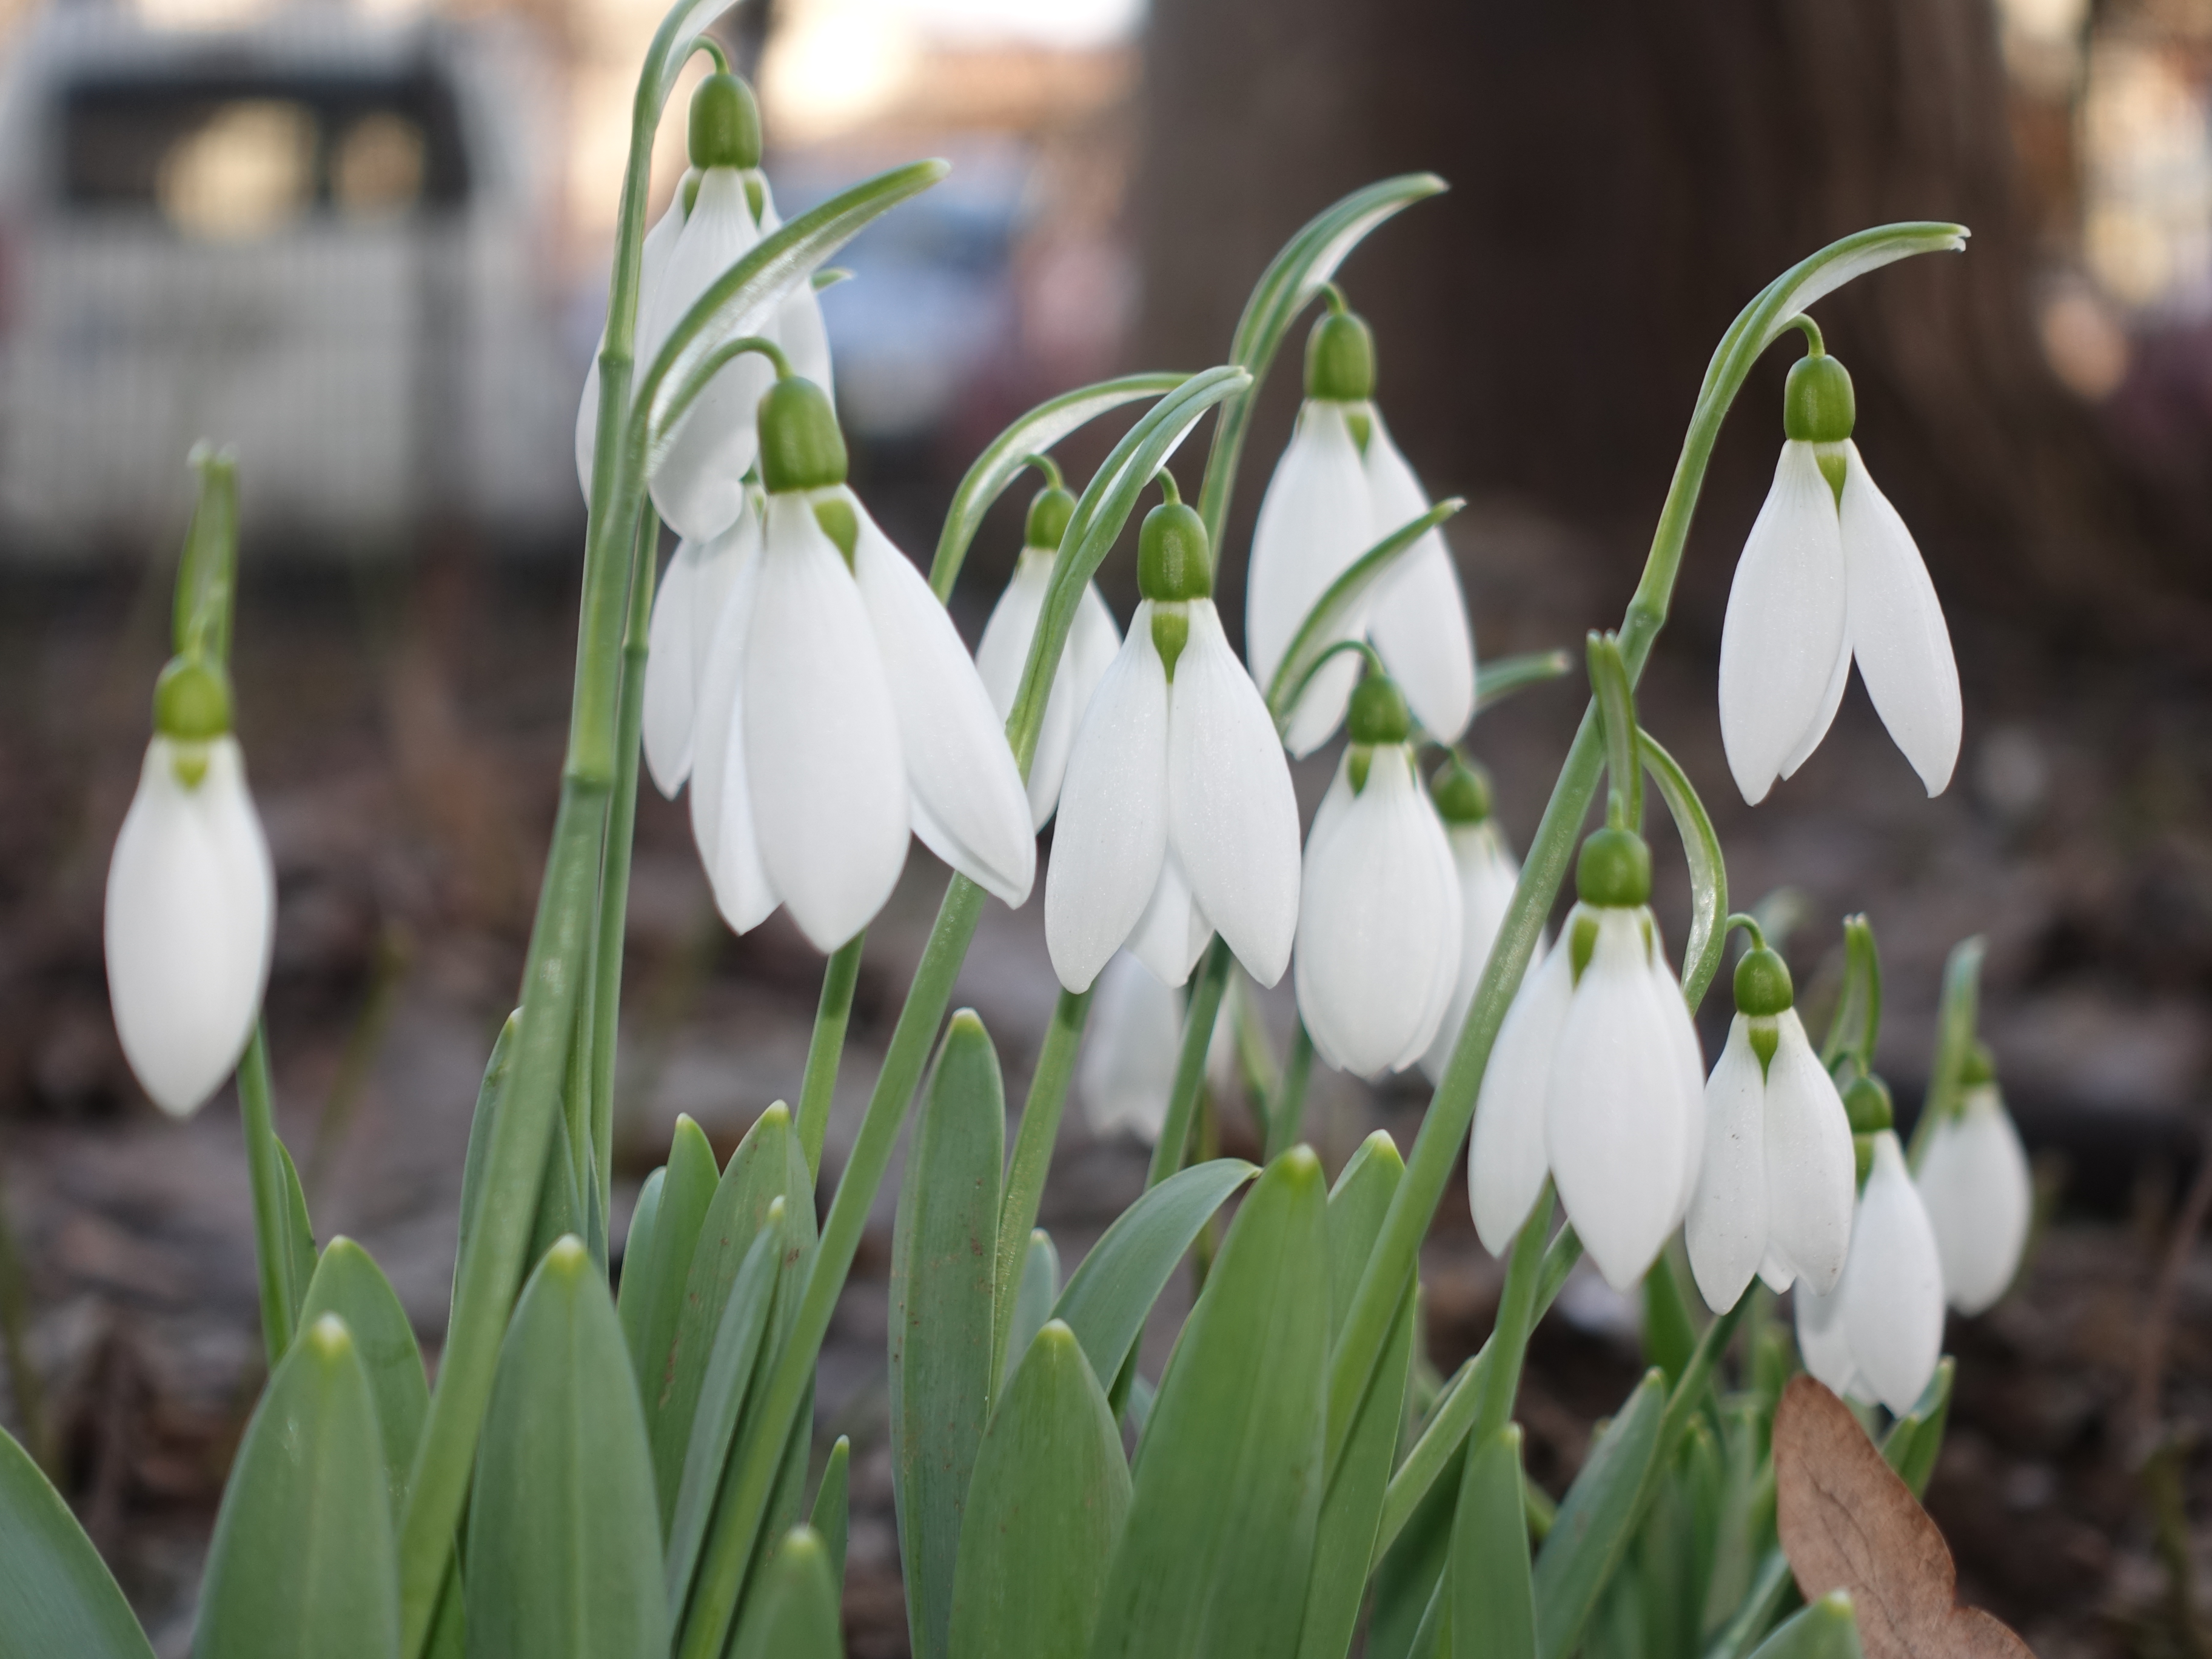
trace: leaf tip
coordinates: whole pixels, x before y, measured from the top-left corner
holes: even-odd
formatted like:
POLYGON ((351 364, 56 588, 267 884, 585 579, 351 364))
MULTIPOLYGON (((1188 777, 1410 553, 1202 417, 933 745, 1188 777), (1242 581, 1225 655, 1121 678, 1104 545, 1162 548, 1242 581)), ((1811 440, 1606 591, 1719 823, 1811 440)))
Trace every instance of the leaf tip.
POLYGON ((343 1319, 335 1313, 325 1313, 315 1320, 305 1334, 304 1341, 310 1353, 316 1358, 326 1364, 338 1362, 352 1351, 353 1340, 349 1328, 343 1319))
POLYGON ((1310 1146, 1300 1143, 1278 1156, 1265 1171, 1267 1176, 1297 1188, 1311 1187, 1319 1184, 1324 1177, 1319 1158, 1310 1146))
POLYGON ((581 1239, 574 1233, 565 1234, 550 1247, 544 1260, 544 1270, 564 1279, 573 1280, 578 1278, 588 1262, 588 1254, 581 1239))
POLYGON ((787 1129, 791 1121, 791 1110, 787 1102, 778 1099, 763 1110, 757 1125, 772 1134, 787 1129))

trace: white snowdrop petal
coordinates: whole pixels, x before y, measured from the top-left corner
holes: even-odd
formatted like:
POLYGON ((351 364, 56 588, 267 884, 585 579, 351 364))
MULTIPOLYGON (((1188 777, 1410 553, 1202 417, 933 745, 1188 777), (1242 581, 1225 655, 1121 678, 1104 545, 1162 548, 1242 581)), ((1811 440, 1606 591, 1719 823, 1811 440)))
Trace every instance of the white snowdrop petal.
POLYGON ((858 505, 854 574, 896 710, 907 776, 918 809, 912 821, 918 834, 937 855, 1013 908, 1026 902, 1035 877, 1036 842, 1028 799, 1002 723, 950 617, 917 569, 858 505))
POLYGON ((1196 903, 1170 841, 1164 855, 1153 893, 1127 939, 1125 949, 1171 988, 1184 986, 1203 952, 1212 931, 1200 907, 1196 903))
POLYGON ((1143 916, 1158 884, 1167 845, 1167 683, 1152 639, 1148 604, 1140 604, 1121 649, 1103 676, 1076 731, 1062 787, 1045 896, 1046 937, 1055 971, 1066 989, 1086 990, 1143 916))
POLYGON ((1751 1042, 1751 1019, 1739 1012, 1705 1091, 1705 1144, 1698 1185, 1685 1222, 1685 1237, 1693 1275, 1705 1303, 1717 1313, 1735 1306, 1765 1256, 1769 1224, 1765 1128, 1768 1084, 1751 1042))
POLYGON ((1175 994, 1133 955, 1119 951, 1100 973, 1074 1079, 1093 1133, 1103 1137, 1125 1127, 1148 1143, 1156 1142, 1165 1117, 1178 1055, 1181 1016, 1175 994))
POLYGON ((1536 1201, 1549 1169, 1546 1147, 1546 1115, 1551 1075, 1574 986, 1569 951, 1560 948, 1528 969, 1504 1016, 1481 1082, 1468 1152, 1470 1206, 1480 1241, 1493 1255, 1504 1255, 1536 1201))
POLYGON ((1698 1182, 1705 1144, 1705 1072, 1701 1045, 1680 986, 1668 965, 1657 926, 1647 909, 1639 913, 1649 931, 1646 975, 1654 1017, 1667 1035, 1672 1096, 1682 1125, 1680 1174, 1671 1229, 1686 1217, 1698 1182))
POLYGON ((1856 1164, 1848 1119, 1833 1081, 1820 1062, 1794 1008, 1778 1016, 1778 1046, 1768 1072, 1765 1123, 1766 1176, 1771 1243, 1777 1255, 1824 1295, 1836 1288, 1848 1260, 1856 1186, 1856 1164))
POLYGON ((1790 779, 1810 758, 1831 728, 1848 685, 1852 659, 1848 624, 1838 650, 1819 712, 1797 739, 1782 764, 1780 776, 1790 779))
MULTIPOLYGON (((1432 1083, 1439 1081, 1472 1002, 1517 884, 1518 866, 1492 819, 1476 824, 1446 827, 1458 878, 1462 908, 1462 957, 1454 988, 1430 1050, 1422 1057, 1422 1068, 1432 1083)), ((1528 970, 1532 974, 1543 959, 1546 945, 1540 938, 1528 970)))
POLYGON ((725 364, 681 416, 659 454, 650 479, 650 495, 661 519, 684 537, 704 540, 719 535, 735 523, 746 507, 745 475, 757 455, 757 408, 775 378, 771 365, 757 353, 744 353, 725 364))
POLYGON ((664 797, 673 799, 691 769, 694 702, 697 678, 693 656, 692 611, 697 604, 696 547, 689 542, 680 543, 655 593, 650 622, 641 714, 642 751, 648 775, 664 797))
POLYGON ((161 1109, 179 1117, 197 1109, 234 1069, 252 1031, 267 980, 274 917, 274 875, 267 845, 246 782, 242 754, 234 738, 225 735, 204 745, 205 769, 198 784, 188 788, 175 775, 179 745, 158 735, 149 744, 138 788, 118 837, 107 880, 104 927, 108 982, 118 1037, 135 1074, 161 1109))
MULTIPOLYGON (((1473 635, 1457 572, 1441 529, 1430 530, 1407 552, 1373 597, 1368 619, 1369 635, 1425 732, 1443 744, 1455 742, 1473 720, 1476 693, 1476 659, 1473 635)), ((1378 410, 1374 412, 1364 462, 1371 506, 1370 546, 1427 512, 1431 503, 1410 465, 1392 440, 1378 410)))
POLYGON ((1823 1296, 1811 1290, 1808 1285, 1801 1279, 1792 1290, 1796 1336, 1800 1354, 1808 1372, 1838 1395, 1853 1396, 1859 1392, 1843 1313, 1841 1292, 1823 1296))
POLYGON ((810 280, 803 282, 787 295, 778 310, 775 329, 778 340, 797 374, 819 386, 834 400, 834 377, 829 342, 819 297, 810 280))
POLYGON ((1288 965, 1297 922, 1300 863, 1297 806, 1288 766, 1259 691, 1228 644, 1212 600, 1188 604, 1188 637, 1176 664, 1167 732, 1168 830, 1196 902, 1258 985, 1272 987, 1288 965))
POLYGON ((1934 797, 1948 786, 1962 739, 1962 705, 1957 672, 1942 606, 1918 550, 1901 518, 1869 477, 1855 445, 1849 445, 1841 522, 1853 651, 1869 696, 1894 741, 1934 797))
POLYGON ((734 568, 701 670, 694 726, 689 801, 693 836, 721 915, 733 929, 743 933, 763 921, 780 903, 761 860, 744 758, 744 724, 741 714, 744 665, 759 574, 759 536, 749 516, 726 539, 738 543, 722 556, 734 568))
POLYGON ((1970 1316, 1984 1312, 2002 1297, 2017 1273, 2031 1223, 2033 1195, 2031 1168, 2021 1141, 1994 1087, 1984 1084, 1968 1091, 1960 1117, 1940 1124, 1930 1141, 1917 1180, 1937 1245, 1946 1292, 1951 1305, 1970 1316))
MULTIPOLYGON (((652 365, 670 333, 708 289, 758 242, 760 234, 746 195, 743 174, 737 168, 716 167, 702 172, 690 210, 672 242, 661 273, 650 295, 641 295, 635 361, 641 374, 652 365)), ((758 331, 742 327, 738 333, 758 331)))
POLYGON ((1425 789, 1415 784, 1413 793, 1421 825, 1417 844, 1429 867, 1428 884, 1442 909, 1437 925, 1442 936, 1437 951, 1431 957, 1427 995, 1413 1038, 1393 1062, 1392 1070, 1401 1071, 1419 1062, 1441 1036, 1443 1022, 1454 997, 1464 955, 1464 912, 1460 901, 1458 872, 1444 826, 1425 789))
POLYGON ((1785 442, 1773 482, 1736 566, 1724 620, 1718 679, 1721 725, 1729 767, 1747 801, 1759 802, 1820 712, 1844 633, 1846 608, 1844 563, 1836 501, 1810 442, 1785 442))
POLYGON ((1854 1371, 1869 1391, 1895 1414, 1905 1415, 1923 1391, 1940 1358, 1944 1319, 1944 1298, 1936 1240, 1893 1133, 1885 1131, 1875 1139, 1874 1161, 1855 1220, 1850 1258, 1838 1293, 1854 1371))
MULTIPOLYGON (((680 183, 663 216, 648 232, 641 245, 638 291, 639 322, 641 325, 653 301, 668 258, 684 223, 684 190, 680 183)), ((600 386, 599 356, 606 342, 604 330, 591 357, 580 398, 574 436, 574 458, 580 489, 588 502, 595 458, 600 386)))
MULTIPOLYGON (((1263 496, 1255 524, 1248 573, 1247 650, 1255 677, 1264 688, 1271 680, 1309 612, 1332 583, 1371 544, 1372 512, 1364 469, 1346 421, 1346 405, 1315 399, 1303 405, 1295 430, 1263 496)), ((1310 754, 1340 725, 1359 670, 1356 662, 1340 658, 1323 665, 1297 706, 1285 742, 1294 755, 1310 754)), ((1353 638, 1365 629, 1364 613, 1346 619, 1337 637, 1353 638)))
POLYGON ((802 495, 770 495, 764 547, 741 672, 743 740, 761 863, 797 925, 818 950, 835 951, 866 927, 889 897, 902 866, 910 823, 907 770, 901 746, 899 719, 867 611, 854 578, 802 495))

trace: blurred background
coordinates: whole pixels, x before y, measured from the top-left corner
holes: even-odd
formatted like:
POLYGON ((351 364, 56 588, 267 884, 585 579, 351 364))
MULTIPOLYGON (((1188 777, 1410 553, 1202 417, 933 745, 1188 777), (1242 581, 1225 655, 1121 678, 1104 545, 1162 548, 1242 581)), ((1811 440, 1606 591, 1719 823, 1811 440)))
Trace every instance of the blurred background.
MULTIPOLYGON (((926 556, 950 492, 981 443, 1042 396, 1115 371, 1218 362, 1249 285, 1283 240, 1337 194, 1388 172, 1433 168, 1454 187, 1378 232, 1342 274, 1377 333, 1382 408, 1432 491, 1471 498, 1451 532, 1485 655, 1565 644, 1620 619, 1712 343, 1769 276, 1837 234, 1891 218, 1960 219, 1971 251, 1888 270, 1820 307, 1829 344, 1856 378, 1862 452, 1916 532, 1950 617, 1966 691, 1966 744, 1954 787, 1929 804, 1856 688, 1821 753, 1754 814, 1729 788, 1711 691, 1726 582, 1774 463, 1784 352, 1756 374, 1717 448, 1674 615, 1646 680, 1646 718, 1707 789, 1741 904, 1789 889, 1802 920, 1788 946, 1809 1007, 1829 994, 1840 916, 1871 915, 1889 973, 1881 1060, 1909 1117, 1924 1085, 1942 961, 1959 938, 1988 935, 1984 1024, 2040 1175, 2049 1218, 2013 1297, 1951 1331, 1960 1392, 1929 1503, 1959 1550, 1965 1594, 2017 1624, 2039 1655, 2212 1656, 2198 1592, 2212 1547, 2212 1259, 2203 1252, 2212 952, 2212 0, 745 0, 719 27, 763 95, 771 175, 787 210, 913 155, 951 156, 951 179, 856 240, 824 302, 860 492, 908 551, 926 556)), ((99 938, 103 873, 143 746, 196 436, 240 447, 246 540, 235 671, 242 735, 281 875, 270 1024, 282 1117, 323 1234, 358 1236, 389 1269, 434 1359, 445 1316, 460 1160, 478 1070, 514 990, 565 733, 582 516, 568 449, 578 388, 599 329, 634 74, 659 16, 650 0, 268 4, 268 0, 79 0, 0 21, 0 1413, 45 1454, 168 1653, 184 1653, 214 1499, 261 1374, 246 1177, 229 1097, 183 1126, 161 1121, 131 1080, 109 1025, 99 938)), ((797 1091, 820 964, 781 919, 738 940, 715 919, 678 803, 642 803, 623 1036, 617 1218, 685 1111, 726 1152, 769 1101, 797 1091)), ((882 1426, 890 1183, 826 1352, 819 1428, 855 1436, 856 1521, 847 1614, 856 1656, 905 1652, 882 1426)), ((1635 1310, 1589 1279, 1540 1336, 1522 1406, 1535 1476, 1558 1492, 1638 1369, 1635 1310)), ((990 1024, 1018 1100, 1053 997, 1036 906, 989 911, 960 993, 990 1024)), ((853 1129, 942 882, 922 853, 870 941, 828 1162, 853 1129)), ((1582 699, 1565 686, 1528 693, 1474 728, 1516 842, 1531 831, 1582 699)), ((1141 1184, 1144 1152, 1069 1117, 1044 1215, 1070 1265, 1141 1184)), ((1448 1370, 1486 1334, 1499 1285, 1454 1192, 1425 1260, 1432 1357, 1448 1370)), ((1426 1091, 1321 1077, 1308 1121, 1333 1167, 1378 1122, 1409 1143, 1426 1091)), ((1223 562, 1224 614, 1238 630, 1244 542, 1297 396, 1293 358, 1267 386, 1223 562)), ((1013 501, 980 539, 955 610, 972 640, 1019 540, 1013 501)), ((680 118, 656 152, 655 212, 682 169, 680 118)), ((1255 1150, 1240 1103, 1224 1100, 1225 1150, 1255 1150)), ((1114 433, 1065 447, 1079 477, 1114 433)), ((1122 560, 1105 584, 1125 617, 1134 584, 1122 560)), ((1661 906, 1680 937, 1679 858, 1661 906)))

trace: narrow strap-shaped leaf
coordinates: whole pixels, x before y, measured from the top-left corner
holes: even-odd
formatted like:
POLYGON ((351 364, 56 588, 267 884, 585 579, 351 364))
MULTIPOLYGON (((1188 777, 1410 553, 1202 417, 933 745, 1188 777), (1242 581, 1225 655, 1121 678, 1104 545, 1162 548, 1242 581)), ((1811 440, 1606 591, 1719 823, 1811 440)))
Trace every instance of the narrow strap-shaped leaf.
POLYGON ((461 1261, 465 1259, 476 1222, 499 1103, 520 1042, 520 1009, 508 1015, 498 1033, 484 1071, 471 1120, 463 1169, 453 1294, 458 1298, 461 1261))
POLYGON ((1754 1659, 1862 1659, 1863 1649, 1849 1592, 1839 1590, 1827 1594, 1784 1622, 1754 1651, 1754 1659))
POLYGON ((1437 1619, 1441 1619, 1443 1583, 1465 1459, 1463 1439, 1452 1447, 1442 1477, 1426 1486, 1410 1516, 1387 1549, 1378 1549, 1374 1569, 1374 1591, 1366 1637, 1366 1651, 1371 1659, 1404 1659, 1433 1651, 1437 1619))
POLYGON ((275 1144, 284 1186, 284 1234, 288 1254, 287 1282, 293 1302, 292 1311, 295 1327, 300 1321, 301 1309, 317 1267, 317 1251, 302 1184, 292 1155, 280 1139, 275 1144))
POLYGON ((639 1327, 646 1301, 644 1267, 653 1254, 653 1243, 667 1173, 665 1164, 651 1170, 640 1188, 623 1243, 616 1291, 618 1319, 643 1391, 645 1368, 637 1363, 642 1339, 639 1327))
POLYGON ((412 1325, 385 1274, 365 1249, 350 1238, 337 1237, 325 1249, 307 1288, 301 1321, 303 1328, 325 1313, 337 1315, 350 1332, 374 1402, 389 1484, 394 1528, 404 1510, 407 1485, 422 1425, 428 1408, 428 1384, 412 1325))
POLYGON ((962 1517, 992 1392, 993 1282, 1004 1143, 1005 1101, 998 1056, 985 1028, 972 1010, 954 1014, 915 1124, 894 1230, 889 1328, 890 1434, 910 1637, 915 1659, 941 1659, 946 1651, 962 1517))
POLYGON ((1010 1322, 1005 1381, 1010 1381, 1035 1336, 1051 1316, 1060 1293, 1060 1262, 1056 1248, 1045 1229, 1031 1229, 1010 1322))
POLYGON ((800 1526, 781 1535, 765 1565, 759 1586, 749 1601, 732 1650, 732 1659, 844 1659, 836 1583, 826 1544, 811 1528, 800 1526))
POLYGON ((1279 728, 1286 729, 1291 711, 1328 647, 1343 635, 1359 605, 1427 532, 1462 510, 1465 500, 1455 497, 1436 503, 1426 513, 1391 532, 1356 559, 1320 596, 1297 629, 1267 690, 1268 707, 1279 728))
POLYGON ((1103 1376, 1118 1374, 1159 1294, 1200 1232, 1227 1199, 1260 1171, 1241 1160, 1224 1158, 1192 1166, 1152 1188, 1113 1223, 1078 1268, 1052 1310, 1074 1332, 1095 1371, 1103 1376))
POLYGON ((957 489, 946 514, 929 574, 931 585, 940 601, 948 599, 974 538, 991 506, 1019 474, 1031 454, 1042 454, 1090 421, 1133 401, 1162 396, 1180 386, 1188 376, 1181 373, 1137 374, 1081 387, 1054 397, 1023 415, 984 447, 957 489))
POLYGON ((833 1444, 823 1470, 807 1522, 822 1539, 829 1555, 835 1583, 842 1601, 849 1533, 849 1469, 851 1444, 849 1437, 841 1435, 833 1444))
POLYGON ((1510 1423, 1468 1456, 1462 1486, 1453 1534, 1449 1573, 1452 1659, 1534 1659, 1537 1652, 1534 1594, 1524 1501, 1521 1429, 1510 1423))
POLYGON ((672 1392, 672 1365, 687 1280, 702 1225, 716 1194, 720 1175, 713 1149, 697 1124, 685 1114, 678 1117, 659 1189, 648 1237, 640 1239, 634 1222, 631 1245, 624 1253, 618 1308, 651 1437, 658 1443, 658 1422, 672 1392))
POLYGON ((370 1386, 344 1321, 327 1314, 303 1329, 274 1372, 249 1425, 225 1488, 203 1583, 194 1650, 198 1659, 294 1659, 308 1653, 333 1659, 392 1659, 400 1643, 398 1586, 388 1480, 370 1386))
MULTIPOLYGON (((1846 1053, 1855 1057, 1862 1072, 1871 1069, 1873 1050, 1879 1033, 1882 994, 1881 973, 1878 945, 1869 920, 1863 914, 1844 919, 1846 957, 1844 988, 1821 1048, 1822 1063, 1832 1070, 1846 1053)), ((1923 1122, 1929 1121, 1923 1111, 1923 1122)))
POLYGON ((1936 1125, 1957 1112, 1962 1093, 1961 1079, 1974 1045, 1978 1020, 1979 975, 1985 951, 1985 939, 1976 935, 1955 945, 1947 960, 1937 1015, 1937 1042, 1926 1098, 1912 1138, 1912 1159, 1915 1169, 1936 1125))
POLYGON ((1534 1568, 1538 1650, 1542 1659, 1563 1659, 1573 1650, 1593 1607, 1623 1556, 1636 1524, 1638 1499, 1657 1455, 1667 1396, 1664 1376, 1655 1368, 1645 1376, 1595 1445, 1563 1503, 1534 1568))
POLYGON ((1322 1497, 1328 1309, 1316 1291, 1328 1270, 1323 1172, 1310 1148, 1297 1147, 1271 1164, 1242 1206, 1167 1367, 1138 1453, 1129 1517, 1111 1560, 1092 1659, 1160 1659, 1160 1656, 1204 1655, 1209 1659, 1279 1659, 1295 1650, 1322 1497))
POLYGON ((108 1569, 60 1496, 26 1451, 3 1430, 0 1430, 0 1659, 48 1659, 48 1656, 70 1656, 71 1659, 152 1659, 152 1650, 108 1569))
POLYGON ((1476 708, 1485 711, 1521 690, 1562 678, 1571 671, 1574 660, 1569 653, 1557 649, 1516 655, 1486 661, 1479 668, 1476 682, 1476 708))
POLYGON ((1646 1365, 1657 1367, 1665 1374, 1670 1387, 1680 1379, 1695 1349, 1698 1336, 1668 1251, 1662 1251, 1645 1274, 1643 1286, 1644 1304, 1643 1344, 1646 1365))
POLYGON ((1939 1455, 1947 1425, 1956 1370, 1956 1359, 1948 1356, 1942 1360, 1922 1395, 1907 1415, 1894 1424, 1881 1445, 1884 1457, 1904 1480, 1917 1499, 1923 1496, 1939 1455))
POLYGON ((1723 850, 1704 805, 1683 769, 1647 731, 1642 734, 1643 763, 1669 811, 1685 852, 1692 882, 1691 921, 1685 945, 1680 982, 1686 1000, 1693 1012, 1698 1007, 1720 965, 1724 941, 1722 923, 1729 913, 1728 884, 1723 850))
POLYGON ((1069 1327, 1055 1321, 1045 1325, 1024 1352, 1006 1396, 993 1415, 976 1459, 953 1590, 950 1650, 960 1659, 1081 1659, 1088 1652, 1110 1560, 1129 1507, 1131 1486, 1120 1439, 1103 1389, 1069 1327))
POLYGON ((598 1659, 599 1655, 665 1653, 669 1642, 658 1524, 645 1425, 614 1305, 581 1241, 570 1236, 550 1250, 526 1285, 504 1340, 482 1432, 469 1512, 465 1581, 470 1659, 598 1659))
POLYGON ((1328 1206, 1333 1320, 1341 1320, 1405 1167, 1395 1142, 1386 1131, 1376 1130, 1366 1138, 1341 1171, 1331 1192, 1328 1206))

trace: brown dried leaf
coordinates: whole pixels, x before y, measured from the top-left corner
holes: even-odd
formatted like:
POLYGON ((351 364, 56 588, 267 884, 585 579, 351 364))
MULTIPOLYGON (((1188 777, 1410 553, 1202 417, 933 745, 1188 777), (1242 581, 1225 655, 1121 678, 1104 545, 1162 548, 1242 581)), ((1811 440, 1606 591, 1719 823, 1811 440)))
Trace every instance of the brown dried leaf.
POLYGON ((1772 1436, 1780 1541, 1807 1602, 1840 1589, 1851 1595, 1866 1659, 2033 1659, 2019 1635, 1984 1610, 1958 1606, 1954 1559, 1939 1530, 1838 1397, 1809 1376, 1799 1375, 1788 1385, 1774 1418, 1772 1436))

